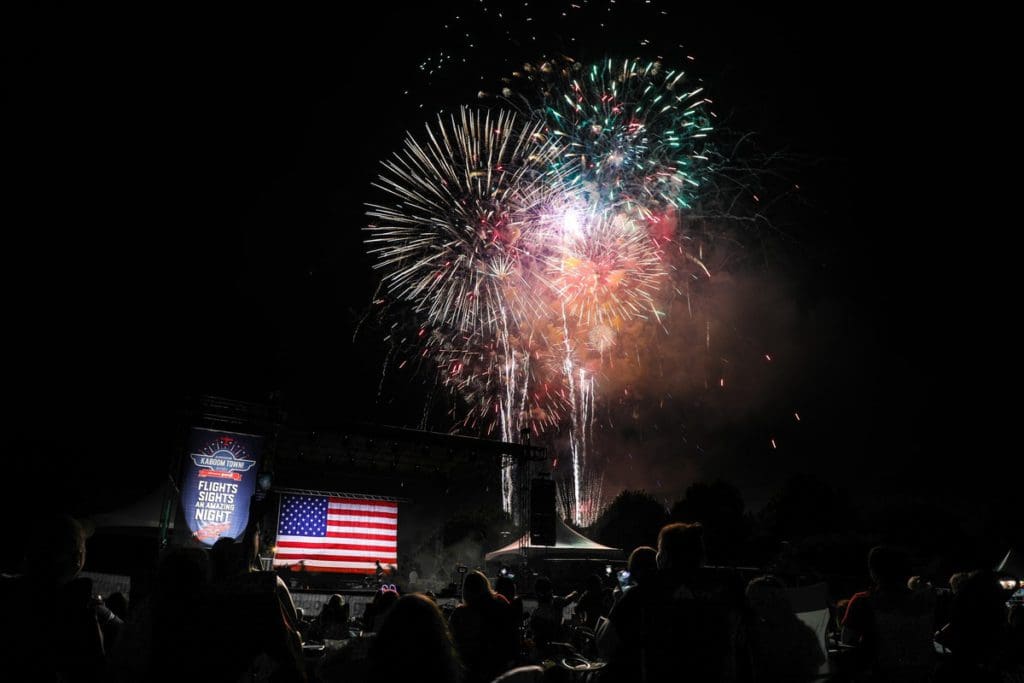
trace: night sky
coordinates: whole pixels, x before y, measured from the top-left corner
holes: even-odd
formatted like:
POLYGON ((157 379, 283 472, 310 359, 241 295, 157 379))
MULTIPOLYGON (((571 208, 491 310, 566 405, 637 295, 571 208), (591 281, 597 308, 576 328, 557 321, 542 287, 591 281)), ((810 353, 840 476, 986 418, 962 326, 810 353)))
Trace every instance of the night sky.
MULTIPOLYGON (((381 386, 384 348, 371 329, 352 339, 375 286, 361 231, 379 162, 398 149, 407 126, 419 126, 439 108, 475 103, 476 92, 533 48, 524 34, 483 39, 472 60, 429 80, 416 66, 439 50, 461 55, 467 42, 439 28, 452 12, 375 3, 356 12, 316 16, 291 11, 126 9, 100 14, 81 8, 50 9, 6 23, 5 256, 8 402, 15 410, 14 480, 41 482, 77 510, 108 508, 139 495, 166 469, 183 396, 205 394, 260 401, 275 393, 296 422, 325 429, 352 420, 416 427, 423 414, 430 377, 391 370, 381 386)), ((761 505, 793 473, 810 473, 861 498, 922 494, 954 508, 1005 504, 1021 459, 1015 439, 1018 351, 1012 237, 1017 194, 996 167, 1015 158, 1006 147, 1005 81, 980 44, 1001 44, 979 18, 897 16, 860 4, 803 11, 672 5, 671 17, 657 23, 626 13, 611 32, 581 22, 561 31, 579 38, 587 57, 613 53, 645 32, 683 44, 730 129, 755 133, 759 149, 778 154, 776 187, 800 186, 772 207, 772 223, 743 233, 724 259, 710 300, 719 307, 727 387, 707 389, 672 359, 601 413, 610 488, 644 488, 671 503, 692 481, 722 477, 738 484, 753 507, 761 505)), ((431 428, 445 432, 444 405, 431 406, 431 428)))

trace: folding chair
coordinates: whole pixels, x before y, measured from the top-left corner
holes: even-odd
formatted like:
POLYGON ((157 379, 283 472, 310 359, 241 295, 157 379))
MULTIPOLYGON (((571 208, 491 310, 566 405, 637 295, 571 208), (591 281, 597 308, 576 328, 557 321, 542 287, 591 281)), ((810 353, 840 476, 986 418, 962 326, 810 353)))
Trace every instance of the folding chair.
POLYGON ((831 618, 827 583, 821 582, 813 585, 786 589, 786 593, 794 612, 799 619, 814 631, 825 659, 819 670, 817 679, 825 679, 831 672, 828 656, 827 631, 831 618))

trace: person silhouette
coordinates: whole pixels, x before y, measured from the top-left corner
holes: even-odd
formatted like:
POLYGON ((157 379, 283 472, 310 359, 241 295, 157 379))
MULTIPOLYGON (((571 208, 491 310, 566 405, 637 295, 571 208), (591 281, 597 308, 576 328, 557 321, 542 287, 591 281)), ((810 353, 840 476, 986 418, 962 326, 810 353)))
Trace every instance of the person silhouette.
POLYGON ((844 644, 860 648, 862 662, 877 676, 908 682, 927 680, 934 665, 935 656, 933 640, 935 621, 935 602, 931 592, 912 592, 907 584, 911 573, 909 556, 901 549, 885 545, 872 548, 868 556, 868 567, 873 587, 852 596, 843 617, 841 638, 844 644))
POLYGON ((32 525, 26 538, 25 571, 23 575, 0 579, 0 594, 11 615, 19 617, 6 620, 0 635, 0 653, 7 668, 23 672, 28 680, 98 681, 104 676, 106 650, 113 635, 123 622, 93 597, 92 580, 79 576, 86 558, 86 540, 91 530, 68 515, 47 515, 32 525))
POLYGON ((608 657, 607 677, 611 681, 656 681, 681 679, 738 683, 754 680, 748 637, 747 603, 742 584, 735 573, 707 566, 702 524, 696 523, 673 523, 663 527, 659 533, 656 557, 657 575, 626 592, 612 610, 598 646, 608 657))

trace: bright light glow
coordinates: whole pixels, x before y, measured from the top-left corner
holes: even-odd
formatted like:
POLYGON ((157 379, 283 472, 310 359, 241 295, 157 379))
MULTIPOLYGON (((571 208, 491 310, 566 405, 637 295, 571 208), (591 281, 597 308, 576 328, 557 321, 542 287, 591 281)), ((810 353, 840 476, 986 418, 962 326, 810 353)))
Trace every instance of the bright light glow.
POLYGON ((583 226, 578 212, 574 209, 567 209, 563 217, 563 230, 567 238, 576 239, 582 237, 583 233, 583 226))

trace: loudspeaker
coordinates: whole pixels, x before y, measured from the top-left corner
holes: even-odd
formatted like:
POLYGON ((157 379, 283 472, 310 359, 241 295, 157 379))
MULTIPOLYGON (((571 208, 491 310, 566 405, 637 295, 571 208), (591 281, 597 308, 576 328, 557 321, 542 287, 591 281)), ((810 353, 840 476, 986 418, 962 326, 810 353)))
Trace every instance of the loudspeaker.
POLYGON ((555 481, 547 479, 534 479, 531 483, 530 528, 530 539, 531 545, 542 546, 554 546, 556 542, 556 536, 555 481))

